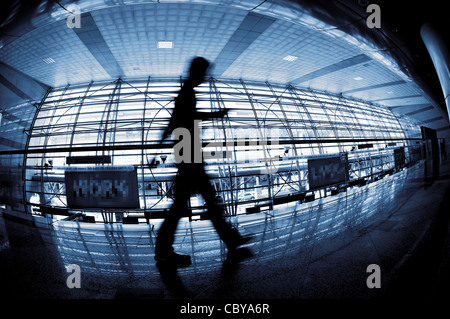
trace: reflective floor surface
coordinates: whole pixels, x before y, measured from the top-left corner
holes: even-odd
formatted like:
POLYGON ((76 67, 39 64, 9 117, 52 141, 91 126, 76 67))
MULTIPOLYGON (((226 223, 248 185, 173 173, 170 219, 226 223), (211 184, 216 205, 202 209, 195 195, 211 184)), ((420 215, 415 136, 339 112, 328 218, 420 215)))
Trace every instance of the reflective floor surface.
POLYGON ((150 225, 107 225, 58 221, 48 226, 31 221, 20 221, 5 210, 0 217, 0 284, 3 298, 137 298, 170 299, 187 297, 197 299, 240 298, 277 299, 302 298, 309 299, 360 298, 365 299, 395 297, 399 294, 439 295, 446 291, 444 287, 448 281, 448 250, 450 246, 445 240, 448 228, 448 214, 445 209, 449 193, 450 179, 448 163, 441 164, 439 173, 432 174, 429 163, 423 162, 409 168, 362 187, 355 187, 337 195, 302 204, 296 203, 275 207, 274 211, 242 216, 232 220, 242 233, 255 235, 254 240, 246 245, 253 253, 252 257, 238 264, 226 263, 227 252, 209 222, 182 220, 177 231, 175 251, 191 255, 193 266, 177 270, 158 269, 153 258, 155 238, 160 221, 156 220, 150 225), (370 275, 366 268, 373 263, 380 266, 381 288, 369 288, 366 281, 370 275), (73 264, 80 266, 80 288, 68 288, 71 272, 65 268, 73 264))

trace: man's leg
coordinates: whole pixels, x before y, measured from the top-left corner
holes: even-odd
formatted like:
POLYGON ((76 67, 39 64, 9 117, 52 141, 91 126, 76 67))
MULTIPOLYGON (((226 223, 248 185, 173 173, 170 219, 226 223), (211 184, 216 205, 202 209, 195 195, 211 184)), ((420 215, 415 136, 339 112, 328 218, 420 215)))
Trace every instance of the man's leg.
POLYGON ((203 197, 207 206, 208 211, 208 215, 219 236, 224 242, 226 244, 229 251, 235 249, 249 240, 241 236, 237 230, 225 219, 223 207, 220 206, 213 187, 203 167, 196 172, 196 184, 199 191, 203 197))
POLYGON ((173 203, 159 230, 155 246, 155 256, 163 256, 173 252, 173 247, 174 237, 180 217, 177 203, 173 203))
POLYGON ((163 223, 158 231, 158 235, 155 246, 155 260, 165 262, 176 264, 180 266, 186 266, 190 265, 190 257, 179 255, 174 253, 173 246, 175 235, 179 220, 187 210, 187 200, 189 195, 189 191, 185 187, 182 175, 178 174, 174 181, 175 193, 175 200, 165 218, 163 223))

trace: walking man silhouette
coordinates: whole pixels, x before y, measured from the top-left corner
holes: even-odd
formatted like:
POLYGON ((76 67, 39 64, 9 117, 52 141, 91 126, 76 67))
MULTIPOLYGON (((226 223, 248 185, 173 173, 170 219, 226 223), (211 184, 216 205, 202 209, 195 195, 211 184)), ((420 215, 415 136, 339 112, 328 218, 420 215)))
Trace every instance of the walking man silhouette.
POLYGON ((204 162, 198 157, 201 152, 201 146, 199 132, 197 125, 199 120, 203 120, 224 117, 228 110, 226 109, 215 112, 196 112, 196 98, 194 88, 204 82, 210 63, 202 57, 196 57, 191 62, 188 79, 184 83, 175 101, 175 107, 169 125, 162 135, 161 142, 165 140, 176 129, 183 128, 190 139, 189 149, 183 149, 184 156, 181 162, 177 161, 178 172, 174 182, 174 191, 175 199, 164 221, 159 230, 155 248, 155 260, 160 264, 168 265, 176 267, 188 267, 191 263, 190 256, 175 253, 173 247, 175 234, 179 220, 186 215, 188 208, 187 204, 191 194, 195 190, 201 194, 206 204, 208 217, 211 221, 221 239, 226 245, 228 252, 228 258, 238 255, 244 248, 238 249, 238 247, 248 242, 252 238, 239 235, 238 231, 229 224, 224 215, 224 210, 217 199, 215 191, 205 171, 204 162))

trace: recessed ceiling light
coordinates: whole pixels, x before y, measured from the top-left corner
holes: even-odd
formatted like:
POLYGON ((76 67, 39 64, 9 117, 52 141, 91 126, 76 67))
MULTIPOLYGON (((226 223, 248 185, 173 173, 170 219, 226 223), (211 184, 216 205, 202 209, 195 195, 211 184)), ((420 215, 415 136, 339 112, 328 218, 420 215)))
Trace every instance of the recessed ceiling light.
POLYGON ((50 57, 46 58, 43 59, 43 60, 46 64, 50 64, 55 63, 55 60, 50 57))
POLYGON ((355 77, 354 80, 361 81, 359 80, 363 80, 363 78, 358 76, 359 77, 355 77))
POLYGON ((296 56, 289 55, 285 57, 284 56, 283 60, 292 62, 293 61, 297 60, 299 58, 296 56))
POLYGON ((166 48, 170 49, 173 48, 173 42, 171 41, 159 41, 158 44, 158 48, 166 48))

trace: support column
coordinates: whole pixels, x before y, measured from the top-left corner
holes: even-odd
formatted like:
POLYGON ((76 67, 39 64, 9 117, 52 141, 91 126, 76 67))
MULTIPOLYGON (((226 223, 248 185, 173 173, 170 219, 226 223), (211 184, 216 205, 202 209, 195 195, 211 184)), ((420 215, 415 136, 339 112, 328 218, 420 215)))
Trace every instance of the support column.
POLYGON ((434 65, 440 81, 446 104, 447 108, 447 116, 450 116, 450 55, 445 43, 441 37, 438 33, 430 24, 427 23, 422 26, 420 33, 423 41, 429 53, 434 65))

